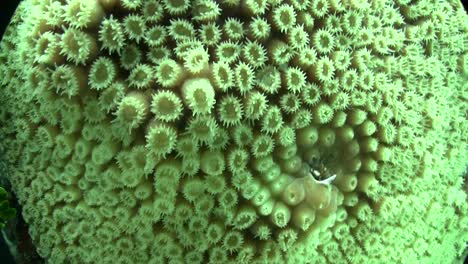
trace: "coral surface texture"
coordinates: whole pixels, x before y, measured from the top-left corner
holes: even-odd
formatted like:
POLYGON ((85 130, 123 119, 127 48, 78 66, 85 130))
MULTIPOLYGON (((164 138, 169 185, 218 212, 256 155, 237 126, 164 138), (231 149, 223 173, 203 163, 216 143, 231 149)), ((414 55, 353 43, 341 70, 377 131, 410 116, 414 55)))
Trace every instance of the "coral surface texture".
POLYGON ((468 238, 467 166, 468 162, 468 16, 460 0, 22 0, 0 44, 0 151, 8 170, 8 176, 39 255, 51 263, 182 263, 263 263, 267 264, 350 263, 454 263, 466 253, 468 238))

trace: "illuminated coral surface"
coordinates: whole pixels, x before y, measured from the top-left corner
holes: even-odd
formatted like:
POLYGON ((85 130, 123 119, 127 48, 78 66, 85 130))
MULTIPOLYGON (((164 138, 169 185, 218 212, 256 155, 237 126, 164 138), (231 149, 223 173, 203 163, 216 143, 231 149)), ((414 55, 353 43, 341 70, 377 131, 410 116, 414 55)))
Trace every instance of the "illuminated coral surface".
POLYGON ((460 257, 468 240, 468 214, 466 178, 467 159, 468 39, 468 17, 459 1, 410 0, 286 0, 25 0, 19 7, 0 45, 0 90, 1 149, 9 166, 11 182, 39 254, 52 263, 448 263, 460 257))

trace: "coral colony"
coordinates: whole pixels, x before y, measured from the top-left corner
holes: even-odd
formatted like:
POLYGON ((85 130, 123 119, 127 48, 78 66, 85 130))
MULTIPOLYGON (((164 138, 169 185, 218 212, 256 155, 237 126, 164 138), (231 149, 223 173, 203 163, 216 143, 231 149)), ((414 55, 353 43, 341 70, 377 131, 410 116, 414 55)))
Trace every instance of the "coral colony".
POLYGON ((150 0, 23 0, 0 44, 0 91, 1 149, 9 165, 11 182, 38 253, 50 263, 406 263, 450 263, 461 256, 468 240, 468 208, 466 188, 467 149, 468 51, 468 17, 459 0, 150 0))

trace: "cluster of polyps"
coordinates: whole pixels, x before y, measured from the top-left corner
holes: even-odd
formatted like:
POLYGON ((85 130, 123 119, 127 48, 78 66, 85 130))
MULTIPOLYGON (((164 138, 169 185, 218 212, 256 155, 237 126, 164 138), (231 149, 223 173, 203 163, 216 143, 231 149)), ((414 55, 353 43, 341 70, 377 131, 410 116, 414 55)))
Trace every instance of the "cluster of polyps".
POLYGON ((338 189, 331 184, 336 179, 336 174, 333 175, 325 179, 318 180, 321 176, 321 172, 315 168, 309 168, 306 176, 294 179, 285 189, 282 194, 282 198, 285 203, 293 207, 292 220, 293 224, 303 230, 307 230, 314 222, 317 213, 325 217, 336 211, 337 205, 338 189))

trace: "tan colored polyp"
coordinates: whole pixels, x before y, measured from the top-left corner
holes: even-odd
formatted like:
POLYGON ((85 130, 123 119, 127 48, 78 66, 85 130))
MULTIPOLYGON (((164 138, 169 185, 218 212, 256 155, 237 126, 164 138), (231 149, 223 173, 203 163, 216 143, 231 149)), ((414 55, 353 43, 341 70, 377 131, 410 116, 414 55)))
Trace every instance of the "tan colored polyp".
POLYGON ((316 209, 322 209, 329 205, 331 196, 329 187, 324 184, 320 184, 311 177, 306 177, 304 180, 305 196, 305 200, 308 205, 316 209))

